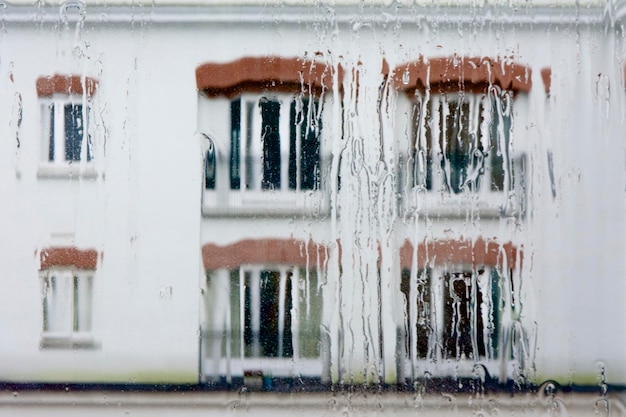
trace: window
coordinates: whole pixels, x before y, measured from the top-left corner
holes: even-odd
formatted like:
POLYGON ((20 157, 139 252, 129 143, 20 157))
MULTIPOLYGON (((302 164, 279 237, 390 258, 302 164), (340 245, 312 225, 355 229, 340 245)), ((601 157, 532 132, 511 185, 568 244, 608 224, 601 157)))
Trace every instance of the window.
POLYGON ((230 188, 234 190, 273 190, 277 191, 298 190, 319 190, 320 174, 320 137, 321 127, 320 107, 317 101, 305 97, 262 95, 264 96, 244 95, 231 101, 230 188))
POLYGON ((446 216, 458 216, 468 209, 485 217, 525 214, 525 154, 528 145, 520 132, 513 134, 513 100, 525 100, 521 95, 529 92, 532 86, 529 67, 515 62, 495 60, 487 57, 471 57, 454 55, 445 57, 420 57, 416 60, 398 66, 394 72, 394 83, 397 89, 404 92, 407 98, 407 130, 408 162, 404 166, 404 158, 400 158, 406 197, 403 201, 405 212, 431 212, 446 216))
POLYGON ((43 324, 42 347, 91 347, 93 272, 68 269, 59 269, 55 268, 41 272, 43 311, 43 324))
POLYGON ((451 265, 444 267, 419 269, 413 277, 409 269, 403 269, 401 289, 406 302, 407 355, 413 363, 420 360, 434 360, 449 359, 454 360, 489 361, 499 357, 499 348, 501 317, 500 288, 502 284, 500 275, 495 268, 489 269, 481 268, 477 269, 451 265))
POLYGON ((204 342, 206 362, 203 366, 204 378, 225 378, 242 377, 248 373, 265 375, 275 378, 292 378, 297 375, 304 378, 317 378, 321 377, 320 346, 320 332, 322 301, 318 286, 317 270, 290 266, 243 266, 237 269, 209 272, 207 276, 208 298, 205 303, 209 311, 208 326, 204 342))
POLYGON ((414 106, 414 145, 413 186, 430 191, 439 191, 452 194, 495 192, 510 190, 512 186, 512 174, 509 143, 511 124, 509 93, 497 93, 495 86, 488 94, 460 93, 445 93, 432 95, 428 101, 420 96, 414 106))
POLYGON ((90 162, 93 158, 92 143, 91 138, 87 133, 86 122, 88 118, 89 108, 80 103, 81 97, 70 98, 66 97, 61 97, 54 100, 45 100, 42 106, 44 137, 43 155, 44 161, 52 163, 70 163, 82 161, 90 162))
POLYGON ((40 268, 39 276, 42 292, 42 333, 41 348, 62 348, 95 347, 92 335, 92 305, 93 283, 98 260, 98 252, 92 249, 84 250, 73 247, 54 247, 45 249, 40 252, 40 268))
POLYGON ((244 275, 244 299, 243 303, 244 313, 244 344, 246 357, 293 357, 293 345, 291 329, 291 314, 292 304, 291 285, 292 271, 268 270, 245 270, 244 275))
POLYGON ((332 90, 335 69, 327 63, 306 58, 291 58, 276 56, 242 57, 232 62, 206 63, 196 67, 196 84, 200 95, 199 106, 199 132, 208 132, 215 145, 214 158, 202 147, 205 174, 201 212, 206 216, 251 216, 282 217, 300 214, 307 217, 324 216, 330 211, 330 195, 324 192, 322 173, 330 156, 326 154, 322 133, 322 120, 332 120, 333 114, 323 115, 323 107, 333 100, 333 95, 325 93, 332 90))
POLYGON ((41 119, 41 160, 38 175, 42 177, 51 176, 63 176, 77 174, 87 176, 95 173, 93 166, 94 152, 94 146, 89 128, 89 123, 91 111, 91 100, 96 89, 97 82, 89 77, 57 75, 47 77, 40 77, 37 81, 37 91, 40 103, 41 119))

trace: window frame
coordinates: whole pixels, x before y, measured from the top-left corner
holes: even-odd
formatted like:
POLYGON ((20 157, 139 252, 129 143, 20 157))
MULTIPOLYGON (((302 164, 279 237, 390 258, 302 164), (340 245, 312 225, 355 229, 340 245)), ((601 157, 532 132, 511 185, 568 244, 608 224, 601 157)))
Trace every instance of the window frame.
POLYGON ((93 330, 93 299, 95 270, 81 269, 69 267, 52 267, 38 272, 41 286, 42 308, 42 329, 40 345, 40 349, 53 348, 92 348, 96 347, 93 330), (65 309, 65 313, 61 312, 59 317, 51 319, 55 314, 50 312, 51 304, 56 304, 55 308, 65 309), (60 287, 59 294, 52 295, 55 286, 60 287), (59 330, 51 330, 50 320, 56 321, 54 327, 59 330), (55 296, 56 300, 49 300, 51 296, 55 296), (86 321, 85 328, 80 324, 86 321), (59 285, 60 280, 65 281, 59 285))
POLYGON ((502 360, 506 358, 506 314, 502 286, 507 285, 507 276, 499 267, 491 266, 474 267, 466 264, 446 264, 421 268, 412 273, 409 269, 402 269, 401 291, 405 306, 403 335, 398 339, 404 341, 404 361, 398 364, 402 367, 401 373, 411 380, 419 379, 425 370, 433 376, 445 376, 453 374, 466 377, 471 377, 477 364, 484 366, 493 376, 498 375, 502 360), (450 283, 458 279, 461 274, 470 281, 468 298, 455 307, 450 283), (464 332, 459 334, 459 327, 455 317, 447 317, 451 313, 462 311, 461 306, 465 306, 465 312, 471 315, 465 319, 470 320, 469 334, 464 332), (465 350, 459 343, 460 339, 464 343, 471 342, 471 354, 467 355, 465 350), (422 314, 420 308, 429 310, 427 314, 422 314), (425 341, 419 337, 428 337, 425 341))
POLYGON ((90 130, 90 123, 92 108, 90 101, 81 95, 60 93, 55 93, 50 96, 39 97, 41 136, 40 161, 37 176, 41 178, 61 178, 77 176, 91 178, 97 177, 94 160, 94 144, 90 130), (68 121, 66 111, 68 106, 80 107, 82 126, 79 155, 78 159, 67 159, 67 143, 68 137, 66 129, 68 121))
POLYGON ((410 102, 409 157, 407 163, 400 159, 400 164, 404 165, 406 196, 403 209, 408 213, 414 212, 439 214, 449 217, 464 215, 467 210, 472 210, 485 217, 497 217, 501 215, 525 214, 525 185, 526 156, 522 146, 513 146, 513 103, 515 99, 513 93, 493 85, 486 91, 435 91, 424 94, 417 90, 410 102), (475 168, 479 186, 451 189, 450 173, 454 168, 446 156, 446 146, 452 138, 447 137, 447 131, 450 103, 466 103, 471 112, 469 119, 473 131, 465 135, 474 146, 474 153, 467 158, 477 158, 481 161, 475 168), (502 166, 499 179, 494 178, 499 168, 498 162, 502 166), (473 132, 478 132, 477 137, 471 137, 473 132))
POLYGON ((245 93, 231 100, 231 112, 236 108, 240 111, 239 117, 231 113, 230 166, 229 170, 231 191, 239 190, 244 191, 303 192, 319 190, 321 183, 320 173, 321 153, 321 106, 318 99, 311 96, 306 97, 300 94, 278 93, 245 93), (271 178, 267 179, 264 170, 265 154, 270 152, 264 147, 263 140, 264 120, 262 103, 278 103, 278 143, 280 163, 279 176, 279 188, 270 187, 271 178), (313 169, 317 175, 316 184, 311 187, 303 187, 303 150, 302 144, 304 123, 295 119, 305 111, 308 111, 307 118, 312 112, 311 122, 317 121, 317 158, 316 165, 313 169), (240 158, 233 158, 234 149, 238 151, 240 158), (261 164, 252 165, 252 161, 260 160, 261 164), (310 103, 314 103, 315 110, 311 110, 310 103), (239 125, 237 130, 234 125, 237 121, 239 125), (233 106, 235 102, 239 102, 239 106, 233 106), (237 170, 238 176, 232 177, 237 170), (293 179, 291 173, 292 169, 294 172, 293 179))
POLYGON ((224 147, 226 157, 217 159, 215 165, 215 187, 206 185, 208 154, 203 150, 204 189, 202 213, 207 216, 240 216, 257 215, 282 217, 297 214, 309 216, 323 215, 329 212, 329 199, 324 190, 322 172, 324 168, 323 143, 323 99, 314 95, 272 91, 255 93, 245 92, 229 99, 228 145, 224 147), (269 152, 262 142, 263 117, 260 103, 264 100, 269 103, 278 103, 277 132, 278 146, 271 152, 280 162, 280 170, 271 169, 275 178, 265 179, 264 155, 269 152), (314 164, 307 164, 303 159, 308 155, 303 146, 304 140, 314 140, 313 152, 316 156, 314 164), (312 133, 303 132, 304 124, 301 117, 305 109, 313 122, 316 130, 312 133), (310 175, 304 173, 305 168, 310 175))
MULTIPOLYGON (((228 312, 209 312, 209 317, 219 314, 218 320, 224 320, 218 334, 219 340, 202 340, 204 355, 214 355, 220 352, 220 358, 205 356, 202 360, 201 380, 225 378, 229 380, 250 374, 273 378, 292 378, 296 377, 321 378, 323 367, 323 354, 321 350, 323 303, 321 292, 319 292, 319 272, 316 268, 282 264, 244 264, 238 267, 222 270, 227 276, 228 284, 221 283, 223 293, 219 296, 228 298, 228 312), (263 330, 262 321, 270 321, 270 317, 263 316, 262 295, 262 276, 264 272, 279 273, 279 282, 275 284, 279 297, 276 321, 277 351, 264 354, 260 334, 263 330), (318 336, 316 340, 309 339, 306 346, 303 339, 314 326, 318 336), (316 305, 320 308, 319 315, 308 321, 301 319, 315 314, 309 303, 316 305), (282 328, 282 337, 291 336, 291 341, 280 340, 281 330, 280 325, 289 322, 290 329, 282 328), (290 345, 290 352, 280 351, 281 342, 285 345, 290 345), (301 280, 307 280, 306 289, 301 288, 301 280), (307 297, 318 297, 317 303, 312 302, 307 297), (311 354, 311 348, 315 344, 316 354, 311 354), (318 290, 318 294, 311 293, 311 290, 318 290)), ((214 297, 211 280, 218 279, 219 271, 207 271, 208 292, 214 297)), ((210 319, 207 327, 215 329, 210 319)), ((207 307, 212 304, 207 298, 207 307)), ((220 306, 224 309, 224 299, 220 306)), ((215 337, 209 332, 209 337, 215 337)))

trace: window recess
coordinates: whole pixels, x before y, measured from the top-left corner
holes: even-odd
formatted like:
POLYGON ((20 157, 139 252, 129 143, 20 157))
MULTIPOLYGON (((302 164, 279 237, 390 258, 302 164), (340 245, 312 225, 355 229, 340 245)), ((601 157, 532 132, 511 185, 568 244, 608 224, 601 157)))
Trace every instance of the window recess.
POLYGON ((521 151, 515 153, 512 144, 512 98, 510 93, 493 86, 488 93, 475 93, 471 92, 434 94, 426 96, 417 92, 413 103, 412 128, 409 163, 404 168, 407 175, 407 209, 412 210, 414 205, 423 210, 442 212, 452 215, 454 211, 461 213, 470 208, 480 210, 484 216, 520 213, 524 205, 524 186, 523 175, 526 155, 521 151))
POLYGON ((55 75, 50 77, 42 77, 37 80, 37 90, 39 97, 41 121, 41 151, 38 177, 42 178, 51 177, 70 177, 74 176, 89 177, 96 177, 96 172, 94 166, 94 145, 90 129, 90 120, 92 116, 91 100, 97 85, 95 80, 78 76, 55 75))
POLYGON ((43 318, 42 335, 40 346, 44 348, 89 348, 94 346, 92 331, 92 300, 94 271, 59 268, 55 268, 39 272, 42 289, 42 313, 43 318))
POLYGON ((501 352, 505 343, 502 333, 502 308, 504 296, 501 292, 505 282, 496 268, 473 268, 460 265, 450 265, 444 267, 419 269, 413 275, 408 268, 402 271, 401 290, 405 303, 405 330, 400 331, 400 340, 404 341, 406 359, 403 371, 406 378, 420 378, 425 369, 435 376, 454 374, 471 377, 474 364, 481 363, 494 375, 498 375, 501 352), (453 364, 457 369, 448 369, 448 364, 453 364))
POLYGON ((322 105, 316 98, 305 96, 283 93, 279 94, 245 94, 230 100, 230 132, 228 156, 212 165, 207 154, 205 158, 205 191, 203 207, 204 215, 290 215, 299 213, 309 215, 327 211, 328 203, 322 192, 322 173, 323 165, 321 137, 322 131, 322 105), (215 177, 211 177, 208 173, 212 166, 216 166, 215 177), (214 185, 208 182, 209 177, 215 178, 214 185), (219 179, 220 175, 226 177, 223 181, 219 179))
POLYGON ((230 176, 231 190, 258 190, 285 191, 318 190, 320 185, 320 137, 322 126, 319 102, 307 98, 287 96, 244 96, 231 100, 231 139, 230 176))
POLYGON ((313 269, 285 266, 269 266, 243 266, 237 269, 210 271, 207 275, 208 296, 204 303, 208 314, 202 341, 203 349, 203 379, 212 380, 240 378, 248 374, 256 374, 272 378, 291 378, 295 377, 320 378, 322 371, 320 355, 320 328, 322 312, 322 299, 319 293, 317 272, 313 269))

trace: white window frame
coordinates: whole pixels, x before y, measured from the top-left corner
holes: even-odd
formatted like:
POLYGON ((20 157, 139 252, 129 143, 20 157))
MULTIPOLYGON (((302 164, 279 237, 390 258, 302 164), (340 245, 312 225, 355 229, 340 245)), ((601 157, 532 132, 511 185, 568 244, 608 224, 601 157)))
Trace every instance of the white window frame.
POLYGON ((493 86, 488 93, 470 92, 453 92, 428 94, 412 102, 414 117, 411 121, 412 130, 410 150, 412 162, 408 165, 406 211, 437 214, 449 216, 462 215, 469 209, 488 217, 519 213, 524 201, 524 195, 519 183, 523 174, 524 152, 517 148, 514 155, 511 136, 513 132, 504 132, 503 114, 494 111, 493 101, 497 99, 507 107, 507 112, 512 112, 511 106, 514 99, 512 93, 493 86), (446 136, 446 124, 441 121, 448 115, 451 102, 468 103, 470 108, 469 130, 481 134, 476 145, 482 146, 482 153, 474 155, 483 162, 473 175, 480 180, 478 190, 467 188, 458 194, 454 192, 450 183, 452 167, 444 156, 448 142, 446 136), (492 190, 492 163, 496 153, 501 153, 504 164, 509 164, 509 169, 503 169, 503 182, 501 190, 492 190), (496 122, 498 149, 492 148, 492 122, 496 122), (427 189, 426 178, 428 168, 430 171, 431 186, 427 189), (415 106, 421 106, 420 102, 425 102, 417 113, 415 106))
POLYGON ((37 173, 39 178, 60 178, 76 176, 87 177, 96 177, 96 172, 94 164, 94 145, 90 131, 91 105, 89 101, 81 95, 72 95, 56 93, 49 97, 39 97, 41 120, 41 147, 39 168, 37 173), (65 130, 65 108, 68 104, 82 106, 82 134, 80 154, 79 160, 66 160, 65 152, 67 136, 65 130), (50 150, 51 140, 54 140, 53 158, 50 160, 50 150), (54 120, 51 120, 51 110, 54 106, 54 120), (54 134, 52 139, 52 131, 54 134))
MULTIPOLYGON (((300 332, 304 325, 300 323, 301 314, 308 315, 309 297, 317 296, 310 293, 310 288, 304 289, 300 287, 300 281, 309 279, 306 268, 295 266, 271 264, 273 265, 243 265, 233 270, 213 271, 213 279, 220 281, 218 293, 212 296, 219 298, 219 310, 212 313, 220 323, 209 323, 209 327, 214 329, 217 324, 220 334, 226 334, 226 338, 232 337, 232 340, 224 340, 202 341, 210 346, 206 352, 210 355, 220 355, 220 357, 204 357, 202 361, 202 378, 218 378, 224 375, 229 381, 233 377, 259 373, 266 377, 290 378, 295 376, 322 377, 322 352, 318 351, 317 356, 301 356, 300 332), (279 283, 278 336, 284 335, 285 314, 290 314, 292 351, 292 355, 264 356, 261 351, 260 340, 253 340, 251 345, 247 347, 245 338, 246 296, 246 287, 249 287, 250 320, 252 335, 259 334, 262 320, 261 313, 261 274, 265 271, 280 273, 279 283), (286 311, 286 299, 287 279, 291 279, 291 311, 286 311), (234 340, 239 340, 239 355, 235 356, 230 347, 234 340), (238 280, 239 292, 230 284, 235 272, 238 280), (239 323, 238 335, 231 326, 234 320, 239 323), (237 320, 230 317, 231 311, 238 316, 237 320), (232 302, 239 301, 237 308, 233 309, 232 302), (249 276, 249 284, 245 276, 249 276)), ((278 340, 278 349, 282 347, 282 339, 278 340)), ((319 321, 321 326, 322 315, 320 311, 319 321)))
MULTIPOLYGON (((258 139, 262 137, 262 119, 260 102, 264 99, 272 102, 276 102, 280 104, 279 123, 280 151, 281 160, 280 173, 280 188, 272 190, 262 190, 265 191, 292 192, 311 191, 300 189, 302 172, 301 161, 301 134, 302 124, 297 125, 295 145, 296 145, 296 189, 289 188, 289 167, 291 126, 290 121, 291 104, 295 102, 297 111, 302 111, 302 96, 284 93, 264 94, 246 94, 240 96, 241 104, 240 129, 240 191, 261 191, 263 178, 262 157, 263 153, 262 144, 258 139), (250 160, 259 162, 253 165, 249 164, 250 160), (248 179, 250 179, 251 187, 247 189, 248 179)), ((318 103, 311 96, 308 103, 318 103)))
MULTIPOLYGON (((271 272, 277 272, 280 274, 279 283, 278 334, 278 354, 277 359, 284 359, 282 358, 294 359, 298 359, 297 340, 297 335, 292 334, 292 348, 293 352, 291 356, 287 356, 282 350, 285 332, 284 325, 286 311, 285 311, 287 280, 291 279, 291 299, 293 305, 293 300, 298 300, 297 285, 297 280, 299 276, 299 268, 294 268, 281 266, 268 268, 256 267, 243 267, 239 269, 240 285, 240 323, 245 323, 245 300, 246 274, 251 278, 249 283, 250 293, 251 330, 253 337, 260 334, 261 316, 261 274, 266 271, 271 272)), ((251 348, 252 352, 251 358, 267 358, 261 354, 260 340, 253 340, 251 348)), ((242 340, 241 352, 245 352, 245 342, 243 337, 242 340)), ((297 306, 292 308, 291 314, 293 310, 297 311, 297 306)), ((297 327, 292 325, 292 331, 297 327)), ((241 326, 243 332, 246 326, 241 326)))
POLYGON ((216 185, 214 189, 203 188, 203 214, 208 215, 250 215, 281 216, 297 214, 309 215, 324 214, 329 211, 329 200, 322 190, 322 172, 324 167, 323 146, 323 132, 319 137, 318 169, 319 175, 315 189, 301 189, 302 166, 301 130, 304 124, 297 124, 295 147, 295 189, 291 188, 289 182, 291 121, 291 106, 295 101, 297 110, 301 110, 302 100, 309 99, 309 111, 319 112, 316 116, 321 120, 323 116, 321 98, 288 93, 245 93, 229 101, 240 100, 239 151, 239 188, 231 187, 231 151, 233 134, 230 118, 228 127, 229 137, 223 142, 228 144, 227 158, 217 162, 216 185), (280 186, 272 189, 263 189, 263 161, 262 128, 262 118, 260 102, 263 98, 280 104, 279 116, 280 186), (310 108, 315 102, 315 109, 310 108))
POLYGON ((55 267, 39 272, 42 292, 42 334, 40 348, 90 348, 95 347, 93 335, 93 291, 95 271, 70 268, 61 268, 55 267))
MULTIPOLYGON (((418 270, 418 274, 410 273, 410 296, 406 299, 408 315, 405 319, 408 325, 407 344, 409 350, 406 354, 404 372, 408 377, 420 378, 426 370, 433 376, 447 376, 472 377, 475 371, 474 366, 479 363, 487 368, 491 376, 497 376, 501 369, 501 365, 506 355, 504 330, 507 326, 506 321, 510 318, 505 311, 498 310, 498 318, 494 324, 498 329, 488 328, 494 309, 499 309, 500 305, 494 305, 492 298, 494 290, 500 292, 501 288, 493 288, 492 275, 495 271, 502 281, 498 285, 504 285, 505 277, 496 267, 483 267, 477 268, 470 265, 445 265, 418 270), (472 292, 469 296, 468 307, 472 309, 472 318, 476 325, 480 314, 482 321, 482 328, 473 328, 469 337, 472 341, 474 353, 478 345, 477 338, 482 337, 486 356, 472 357, 448 357, 445 344, 446 326, 454 325, 454 317, 450 323, 445 316, 446 291, 450 291, 443 282, 452 275, 470 274, 472 292), (417 353, 417 323, 424 318, 419 307, 428 309, 428 324, 431 328, 428 338, 428 352, 425 358, 417 353), (427 287, 429 299, 428 306, 419 306, 421 298, 419 291, 420 273, 430 270, 430 283, 427 287), (476 305, 479 290, 482 295, 482 304, 476 305), (491 344, 494 338, 497 346, 497 352, 493 350, 491 344)), ((504 294, 500 293, 499 297, 503 300, 504 294)))

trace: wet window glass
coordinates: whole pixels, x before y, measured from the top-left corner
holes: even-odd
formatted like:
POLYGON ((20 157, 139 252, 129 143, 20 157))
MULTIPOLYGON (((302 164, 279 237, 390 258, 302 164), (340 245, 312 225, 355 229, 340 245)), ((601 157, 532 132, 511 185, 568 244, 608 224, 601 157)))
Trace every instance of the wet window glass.
POLYGON ((0 226, 0 382, 0 409, 11 415, 122 413, 132 415, 214 413, 375 414, 550 415, 626 415, 626 311, 626 132, 626 38, 626 2, 603 0, 481 0, 245 1, 37 2, 17 1, 0 4, 0 226))

